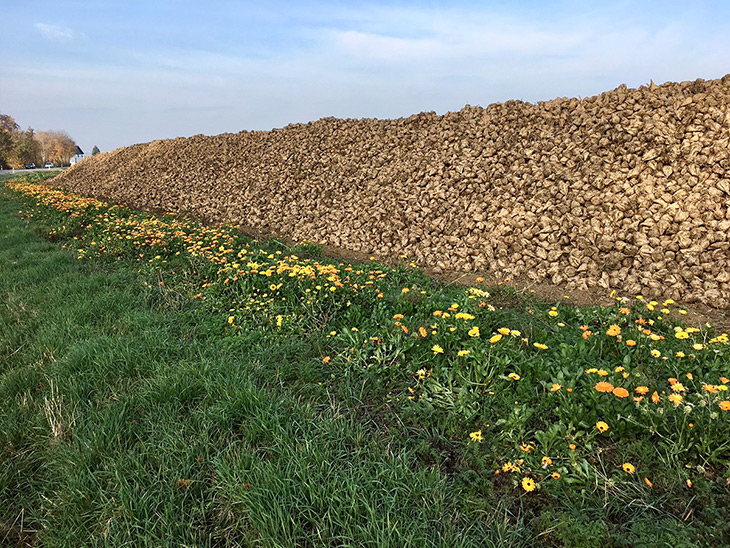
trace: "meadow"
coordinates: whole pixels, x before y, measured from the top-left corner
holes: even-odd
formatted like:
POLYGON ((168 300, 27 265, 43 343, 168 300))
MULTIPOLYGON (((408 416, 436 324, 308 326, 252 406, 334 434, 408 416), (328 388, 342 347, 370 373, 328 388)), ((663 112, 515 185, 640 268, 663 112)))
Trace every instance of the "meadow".
POLYGON ((406 257, 396 268, 373 260, 355 264, 325 257, 318 245, 251 240, 233 226, 212 226, 171 215, 153 215, 56 190, 42 174, 5 179, 0 195, 0 523, 0 544, 23 546, 687 546, 730 546, 730 343, 712 324, 687 325, 683 308, 673 301, 612 292, 613 306, 574 307, 562 302, 547 303, 508 284, 462 286, 431 280, 406 257))

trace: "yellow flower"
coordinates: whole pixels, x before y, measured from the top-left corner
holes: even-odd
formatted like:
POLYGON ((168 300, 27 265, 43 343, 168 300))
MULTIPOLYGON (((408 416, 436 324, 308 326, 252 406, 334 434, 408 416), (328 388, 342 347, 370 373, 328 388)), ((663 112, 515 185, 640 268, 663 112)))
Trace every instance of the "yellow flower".
POLYGON ((685 357, 685 353, 681 351, 679 351, 674 355, 679 358, 683 358, 685 357))
POLYGON ((419 380, 423 380, 426 378, 427 374, 426 370, 424 369, 419 369, 416 373, 416 375, 419 380))
POLYGON ((472 442, 481 442, 483 439, 482 432, 483 431, 480 430, 470 433, 470 437, 472 442))
POLYGON ((510 329, 503 327, 497 330, 499 334, 506 336, 510 334, 510 329))
POLYGON ((548 312, 549 316, 554 317, 558 316, 558 312, 554 310, 551 310, 548 312))
POLYGON ((521 336, 521 332, 518 330, 510 330, 510 335, 515 337, 519 337, 521 336))
POLYGON ((475 326, 476 327, 472 327, 468 332, 468 335, 471 337, 478 337, 480 336, 480 332, 479 328, 475 326))
POLYGON ((468 350, 461 350, 458 352, 458 356, 460 357, 464 357, 469 355, 470 353, 470 351, 468 350))
POLYGON ((607 431, 610 427, 603 421, 598 421, 596 424, 596 428, 602 433, 607 431))
POLYGON ((494 344, 498 342, 502 339, 502 335, 500 334, 494 334, 489 340, 490 343, 494 344))
POLYGON ((675 338, 681 340, 687 339, 689 338, 689 334, 685 331, 679 331, 675 332, 675 338))
POLYGON ((322 363, 325 364, 329 363, 331 360, 330 356, 326 356, 322 359, 322 363))
POLYGON ((553 462, 551 458, 547 456, 543 456, 541 462, 543 468, 545 468, 553 464, 553 462))
POLYGON ((233 324, 233 323, 235 319, 235 317, 233 316, 229 316, 228 318, 228 322, 229 324, 233 324))
POLYGON ((539 349, 544 350, 548 348, 548 346, 544 344, 535 342, 537 343, 533 343, 533 346, 539 349))
POLYGON ((555 392, 561 389, 562 387, 560 384, 556 383, 555 383, 551 386, 550 390, 551 392, 555 392))
POLYGON ((680 394, 674 393, 673 393, 668 396, 668 400, 674 403, 676 405, 674 406, 679 406, 683 400, 683 398, 680 394))
POLYGON ((526 477, 524 477, 522 481, 522 488, 527 492, 531 492, 535 490, 536 486, 536 485, 533 479, 526 477))
POLYGON ((627 462, 622 465, 623 470, 627 473, 630 474, 634 474, 635 472, 635 467, 630 463, 627 462))
POLYGON ((621 332, 621 328, 617 325, 612 323, 606 333, 608 336, 613 337, 618 336, 621 332))
POLYGON ((508 377, 511 379, 516 381, 520 380, 521 376, 513 372, 508 375, 508 377))
POLYGON ((730 401, 728 400, 724 400, 718 403, 721 410, 726 411, 730 411, 730 401))
POLYGON ((699 343, 695 343, 694 345, 693 343, 693 349, 698 351, 703 349, 704 347, 704 345, 699 343))
POLYGON ((423 338, 427 337, 427 333, 428 334, 425 328, 423 327, 419 327, 419 332, 422 338, 423 336, 423 338))
POLYGON ((434 354, 442 354, 444 351, 442 347, 439 345, 437 344, 432 347, 432 352, 433 350, 434 354))
POLYGON ((660 357, 661 356, 661 352, 659 350, 655 349, 654 348, 651 352, 651 355, 656 358, 660 357))
POLYGON ((626 345, 632 347, 637 345, 636 341, 632 339, 627 339, 626 341, 626 345))
POLYGON ((532 444, 522 443, 521 442, 520 448, 523 452, 527 452, 528 453, 534 450, 534 446, 532 444))
POLYGON ((406 294, 410 292, 410 289, 406 287, 404 288, 402 288, 401 292, 402 294, 406 294))
POLYGON ((561 475, 559 472, 553 472, 551 475, 552 478, 556 480, 559 479, 560 479, 561 475))

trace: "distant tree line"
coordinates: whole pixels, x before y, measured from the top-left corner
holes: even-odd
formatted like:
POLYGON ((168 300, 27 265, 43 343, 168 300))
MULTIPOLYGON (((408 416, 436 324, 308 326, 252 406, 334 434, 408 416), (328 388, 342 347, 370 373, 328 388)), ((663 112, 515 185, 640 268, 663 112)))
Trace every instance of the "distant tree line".
POLYGON ((47 162, 52 162, 57 166, 68 165, 71 158, 76 152, 77 143, 64 131, 57 130, 51 131, 40 131, 36 132, 30 127, 26 130, 22 130, 13 117, 5 114, 0 114, 0 168, 22 168, 28 163, 32 162, 39 166, 47 162))

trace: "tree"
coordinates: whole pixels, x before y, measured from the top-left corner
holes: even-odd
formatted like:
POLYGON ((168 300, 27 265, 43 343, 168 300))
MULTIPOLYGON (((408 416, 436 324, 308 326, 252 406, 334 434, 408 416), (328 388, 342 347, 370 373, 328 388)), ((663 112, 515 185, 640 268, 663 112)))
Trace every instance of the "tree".
POLYGON ((38 142, 42 163, 50 161, 57 165, 63 165, 68 163, 70 158, 75 154, 77 145, 74 141, 66 132, 58 130, 52 131, 39 131, 36 135, 36 141, 38 142))
POLYGON ((94 146, 91 152, 91 155, 94 156, 100 152, 99 148, 95 145, 94 146))
POLYGON ((0 167, 4 166, 8 163, 7 159, 12 148, 13 141, 12 137, 14 133, 21 129, 11 116, 3 114, 0 114, 0 167))
POLYGON ((11 147, 4 160, 13 168, 23 168, 27 162, 39 163, 40 159, 40 148, 38 143, 35 138, 35 134, 33 128, 29 128, 25 131, 16 131, 11 134, 11 147))

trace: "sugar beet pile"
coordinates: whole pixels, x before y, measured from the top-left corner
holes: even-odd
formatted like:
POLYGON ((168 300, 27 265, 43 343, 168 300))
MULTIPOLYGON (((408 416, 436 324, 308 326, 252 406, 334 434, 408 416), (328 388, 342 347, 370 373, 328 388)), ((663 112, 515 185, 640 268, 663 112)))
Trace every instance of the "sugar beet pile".
POLYGON ((599 286, 727 308, 730 300, 730 74, 721 79, 617 89, 584 100, 562 98, 535 104, 516 101, 470 108, 440 116, 430 112, 395 120, 329 118, 274 130, 173 139, 135 145, 88 158, 56 179, 57 184, 77 193, 145 209, 188 213, 213 221, 231 221, 262 232, 390 257, 406 256, 435 269, 487 271, 498 277, 520 277, 578 288, 599 286))

